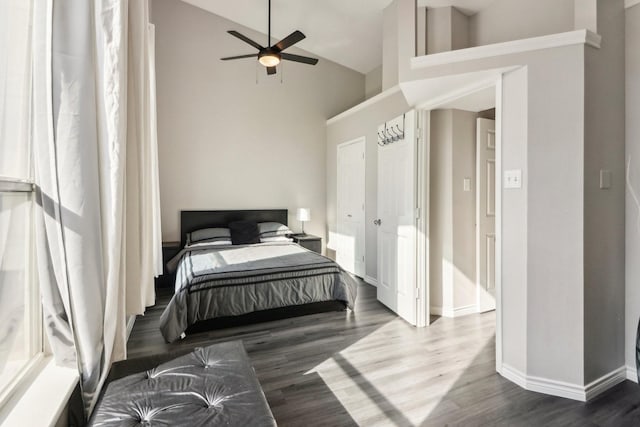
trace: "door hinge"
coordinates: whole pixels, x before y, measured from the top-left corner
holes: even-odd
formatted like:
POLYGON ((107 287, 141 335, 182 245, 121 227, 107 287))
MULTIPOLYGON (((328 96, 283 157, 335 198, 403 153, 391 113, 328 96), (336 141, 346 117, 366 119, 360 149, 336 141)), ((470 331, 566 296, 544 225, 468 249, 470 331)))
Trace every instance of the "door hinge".
POLYGON ((362 257, 362 262, 366 261, 365 260, 365 258, 363 255, 362 257))
POLYGON ((420 208, 416 208, 415 213, 415 217, 416 219, 420 219, 420 208))
POLYGON ((415 291, 416 299, 416 300, 420 300, 421 295, 421 291, 419 287, 416 287, 416 293, 415 291))

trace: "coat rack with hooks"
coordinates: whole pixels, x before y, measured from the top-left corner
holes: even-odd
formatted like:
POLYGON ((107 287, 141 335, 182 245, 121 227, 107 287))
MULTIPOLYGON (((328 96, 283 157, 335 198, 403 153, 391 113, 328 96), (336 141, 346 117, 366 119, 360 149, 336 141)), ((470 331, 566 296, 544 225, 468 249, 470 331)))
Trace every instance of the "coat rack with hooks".
POLYGON ((382 147, 404 139, 405 137, 405 114, 383 124, 378 127, 378 145, 382 147))

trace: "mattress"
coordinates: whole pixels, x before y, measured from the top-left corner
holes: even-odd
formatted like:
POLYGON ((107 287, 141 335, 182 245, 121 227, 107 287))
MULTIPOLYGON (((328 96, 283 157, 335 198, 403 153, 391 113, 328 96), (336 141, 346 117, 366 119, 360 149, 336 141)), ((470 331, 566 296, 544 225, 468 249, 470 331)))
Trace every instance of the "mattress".
POLYGON ((200 245, 183 249, 169 264, 169 269, 177 265, 175 293, 162 315, 160 329, 167 343, 175 341, 194 323, 219 317, 236 316, 264 310, 329 301, 341 301, 352 311, 357 293, 357 281, 332 260, 293 243, 285 242, 274 242, 240 246, 200 245))

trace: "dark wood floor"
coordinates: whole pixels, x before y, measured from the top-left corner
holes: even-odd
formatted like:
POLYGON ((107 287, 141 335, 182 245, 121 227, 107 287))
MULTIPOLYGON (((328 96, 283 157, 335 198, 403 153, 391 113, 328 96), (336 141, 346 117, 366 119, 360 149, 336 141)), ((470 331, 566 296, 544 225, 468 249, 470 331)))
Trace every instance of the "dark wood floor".
POLYGON ((627 381, 587 404, 525 391, 495 373, 494 313, 472 315, 454 319, 438 318, 430 328, 417 329, 408 325, 376 301, 375 289, 363 283, 360 287, 355 313, 347 312, 324 313, 191 335, 174 345, 165 344, 158 330, 159 318, 169 296, 161 296, 157 305, 137 320, 128 345, 129 358, 241 338, 250 356, 276 420, 280 426, 510 426, 640 426, 640 387, 627 381))

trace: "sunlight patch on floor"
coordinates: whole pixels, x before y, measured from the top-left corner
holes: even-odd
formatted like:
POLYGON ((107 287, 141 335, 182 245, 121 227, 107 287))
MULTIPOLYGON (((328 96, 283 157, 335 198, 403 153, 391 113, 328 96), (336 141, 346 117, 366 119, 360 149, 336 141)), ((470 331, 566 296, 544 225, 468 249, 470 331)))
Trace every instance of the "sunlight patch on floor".
POLYGON ((451 411, 458 409, 452 401, 442 399, 461 378, 477 356, 495 336, 492 328, 478 328, 477 333, 483 338, 471 344, 465 339, 457 337, 454 325, 448 325, 444 328, 448 338, 442 339, 443 328, 438 332, 414 328, 397 318, 306 372, 318 374, 358 425, 379 425, 418 426, 434 412, 451 411), (385 352, 376 351, 382 340, 389 346, 389 340, 398 340, 398 345, 385 352), (402 344, 413 333, 416 343, 408 346, 402 344))

